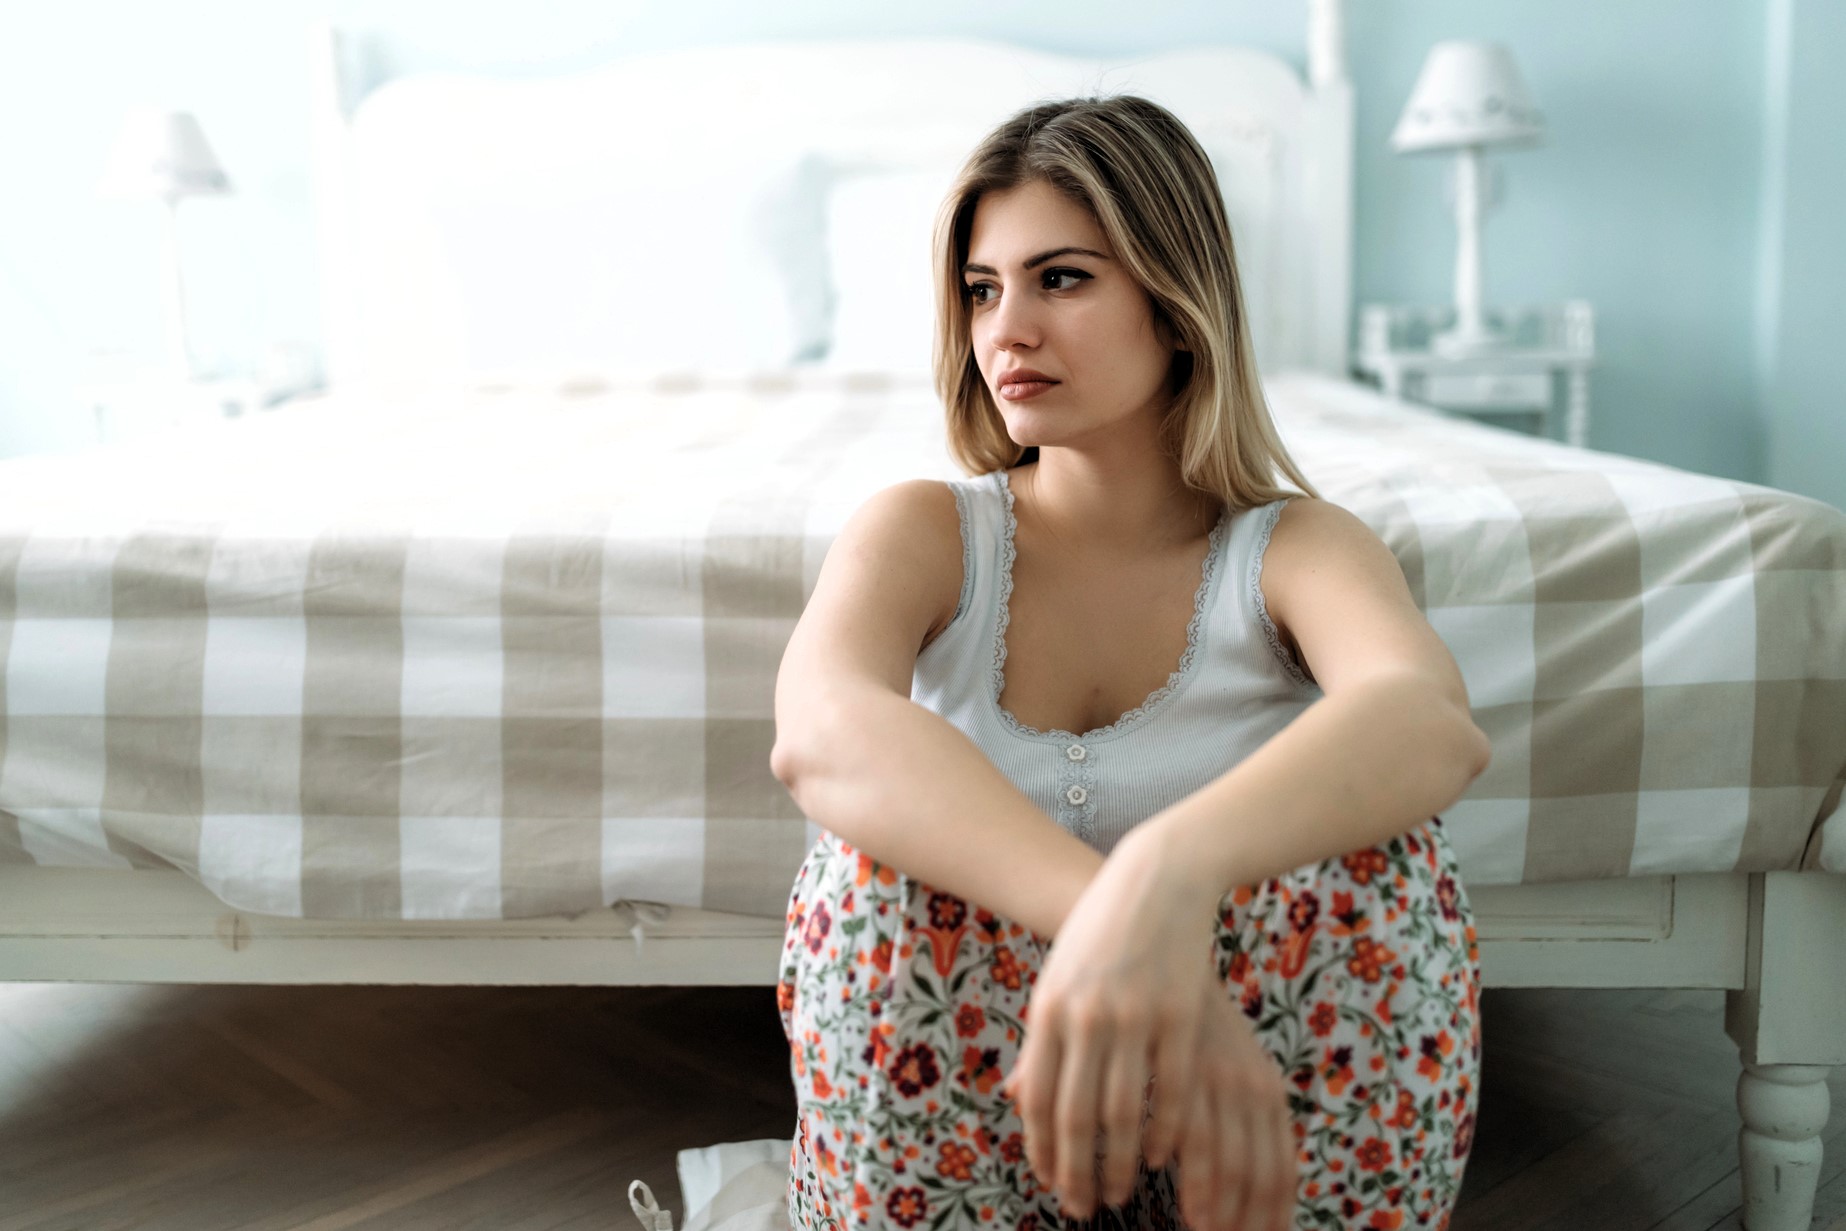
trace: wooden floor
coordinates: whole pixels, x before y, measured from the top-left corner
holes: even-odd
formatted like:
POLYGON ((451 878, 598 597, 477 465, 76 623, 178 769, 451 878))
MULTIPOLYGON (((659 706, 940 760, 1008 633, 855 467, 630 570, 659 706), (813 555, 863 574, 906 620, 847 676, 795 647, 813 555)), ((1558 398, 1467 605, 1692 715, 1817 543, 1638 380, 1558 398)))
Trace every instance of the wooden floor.
MULTIPOLYGON (((539 1231, 636 1227, 624 1193, 630 1179, 646 1179, 664 1206, 682 1214, 674 1167, 676 1150, 718 1142, 788 1136, 794 1107, 771 989, 274 988, 0 984, 0 1231, 299 1229, 539 1231)), ((1486 995, 1481 1120, 1455 1225, 1462 1231, 1691 1231, 1740 1227, 1733 1101, 1738 1059, 1722 1028, 1722 993, 1491 990, 1486 995)), ((1838 1073, 1815 1228, 1846 1228, 1846 1077, 1838 1073)))

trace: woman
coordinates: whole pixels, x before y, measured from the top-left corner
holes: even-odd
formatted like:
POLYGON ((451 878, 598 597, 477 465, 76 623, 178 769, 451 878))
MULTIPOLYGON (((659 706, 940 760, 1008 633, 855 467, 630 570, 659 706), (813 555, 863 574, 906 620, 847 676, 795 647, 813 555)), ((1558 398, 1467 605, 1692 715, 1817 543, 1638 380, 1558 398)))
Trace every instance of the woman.
POLYGON ((801 867, 791 897, 779 995, 799 1105, 788 1206, 795 1227, 1099 1226, 1208 1228, 1441 1227, 1449 1220, 1472 1138, 1479 1068, 1478 968, 1471 915, 1439 818, 1490 760, 1455 662, 1415 605, 1393 554, 1358 518, 1316 496, 1278 441, 1256 376, 1228 226, 1210 160, 1177 118, 1144 98, 1116 97, 1034 105, 1000 126, 971 155, 937 218, 937 381, 963 480, 902 482, 867 501, 835 542, 780 667, 772 768, 824 834, 801 867))

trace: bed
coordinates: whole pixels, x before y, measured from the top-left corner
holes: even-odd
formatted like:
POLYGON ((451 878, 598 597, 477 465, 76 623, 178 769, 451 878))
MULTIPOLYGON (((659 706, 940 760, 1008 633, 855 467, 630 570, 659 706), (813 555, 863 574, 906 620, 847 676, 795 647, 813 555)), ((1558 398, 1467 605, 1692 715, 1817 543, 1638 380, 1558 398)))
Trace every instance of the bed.
POLYGON ((160 982, 774 983, 788 886, 816 831, 769 772, 774 669, 834 535, 866 496, 905 477, 953 477, 927 365, 926 225, 956 160, 996 120, 1035 97, 1127 89, 1165 102, 1197 131, 1225 183, 1267 396, 1284 442, 1320 490, 1377 529, 1461 666, 1495 761, 1445 817, 1476 909, 1489 986, 1722 987, 1739 1052, 1745 1223, 1754 1231, 1806 1226, 1818 1175, 1828 1067, 1846 1061, 1846 819, 1846 515, 1800 496, 1460 422, 1386 397, 1350 379, 1353 102, 1338 2, 1315 0, 1306 76, 1270 54, 1223 46, 1109 64, 966 40, 739 45, 631 58, 595 71, 513 82, 448 75, 368 85, 360 49, 329 27, 315 29, 315 192, 330 388, 324 396, 129 448, 0 464, 0 979, 160 982))

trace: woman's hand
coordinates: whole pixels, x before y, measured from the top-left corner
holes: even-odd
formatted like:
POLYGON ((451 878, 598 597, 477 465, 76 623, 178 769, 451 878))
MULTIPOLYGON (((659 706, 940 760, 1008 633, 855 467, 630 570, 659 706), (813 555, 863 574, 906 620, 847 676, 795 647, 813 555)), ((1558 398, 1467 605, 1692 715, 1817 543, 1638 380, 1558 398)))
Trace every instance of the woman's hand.
MULTIPOLYGON (((1254 1026, 1218 980, 1215 965, 1207 971, 1204 1018, 1196 1057, 1186 1068, 1190 1084, 1176 1089, 1177 1115, 1183 1136, 1178 1142, 1179 1172, 1176 1188, 1184 1220, 1198 1231, 1285 1231, 1292 1225, 1297 1189, 1296 1139, 1282 1072, 1255 1036, 1254 1026)), ((1149 1132, 1149 1166, 1163 1165, 1167 1155, 1155 1153, 1168 1139, 1155 1140, 1149 1132)), ((1161 1086, 1156 1083, 1155 1102, 1161 1104, 1161 1086)))
POLYGON ((1028 1159, 1035 1173, 1054 1187, 1067 1214, 1086 1218, 1097 1202, 1117 1206, 1130 1196, 1143 1150, 1142 1131, 1148 1080, 1155 1079, 1154 1112, 1147 1124, 1145 1156, 1150 1169, 1164 1166, 1177 1153, 1181 1160, 1181 1201, 1188 1220, 1203 1231, 1220 1226, 1259 1231, 1286 1227, 1294 1202, 1294 1141, 1280 1073, 1217 978, 1211 947, 1218 892, 1164 850, 1145 826, 1124 838, 1080 896, 1053 944, 1031 995, 1026 1043, 1007 1085, 1024 1121, 1028 1159), (1104 1134, 1100 1193, 1097 1189, 1097 1130, 1104 1134))

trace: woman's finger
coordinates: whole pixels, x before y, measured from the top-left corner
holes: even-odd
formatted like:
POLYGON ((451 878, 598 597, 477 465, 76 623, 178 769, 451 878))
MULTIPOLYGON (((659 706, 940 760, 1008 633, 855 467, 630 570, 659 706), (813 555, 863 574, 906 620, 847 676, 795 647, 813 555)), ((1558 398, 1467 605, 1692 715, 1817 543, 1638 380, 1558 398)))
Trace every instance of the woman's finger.
POLYGON ((1280 1225, 1279 1212, 1283 1207, 1284 1190, 1281 1180, 1282 1157, 1286 1146, 1277 1136, 1273 1102, 1266 1095, 1246 1102, 1244 1119, 1249 1131, 1247 1194, 1243 1223, 1254 1231, 1271 1231, 1280 1225))
POLYGON ((1250 1131, 1246 1102, 1238 1093, 1222 1085, 1213 1084, 1213 1101, 1218 1127, 1217 1157, 1218 1191, 1214 1212, 1215 1226, 1243 1230, 1251 1180, 1250 1131))
POLYGON ((1058 1073, 1051 1118, 1056 1144, 1056 1160, 1053 1165, 1060 1205, 1073 1217, 1088 1217, 1094 1210, 1098 1113, 1104 1052, 1112 1044, 1108 1036, 1083 1024, 1073 1024, 1062 1048, 1062 1063, 1058 1073))
POLYGON ((1058 1154, 1052 1120, 1060 1054, 1060 1044, 1054 1022, 1047 1020, 1029 1032, 1013 1071, 1012 1083, 1017 1110, 1023 1127, 1028 1165, 1043 1187, 1053 1188, 1058 1154))
POLYGON ((1274 1231, 1288 1231, 1293 1224, 1299 1185, 1298 1147, 1294 1129, 1294 1121, 1284 1091, 1273 1114, 1275 1139, 1278 1147, 1277 1160, 1282 1195, 1274 1231))
POLYGON ((1101 1105, 1104 1156, 1100 1167, 1102 1204, 1114 1207, 1125 1202, 1133 1191, 1141 1155, 1141 1135, 1148 1077, 1147 1044, 1140 1035, 1120 1034, 1111 1043, 1101 1105))
MULTIPOLYGON (((1156 1170, 1170 1163, 1186 1130, 1191 1101, 1191 1076, 1195 1069, 1195 1052, 1199 1037, 1199 1022, 1195 1016, 1162 1032, 1155 1042, 1153 1052, 1153 1112, 1146 1127, 1143 1146, 1148 1168, 1156 1170)), ((1209 994, 1221 994, 1214 979, 1209 994)))
POLYGON ((1184 1127, 1178 1148, 1179 1166, 1178 1184, 1184 1221, 1198 1231, 1208 1231, 1216 1225, 1214 1221, 1218 1178, 1216 1172, 1218 1158, 1216 1124, 1208 1086, 1197 1083, 1189 1088, 1185 1100, 1184 1127))

